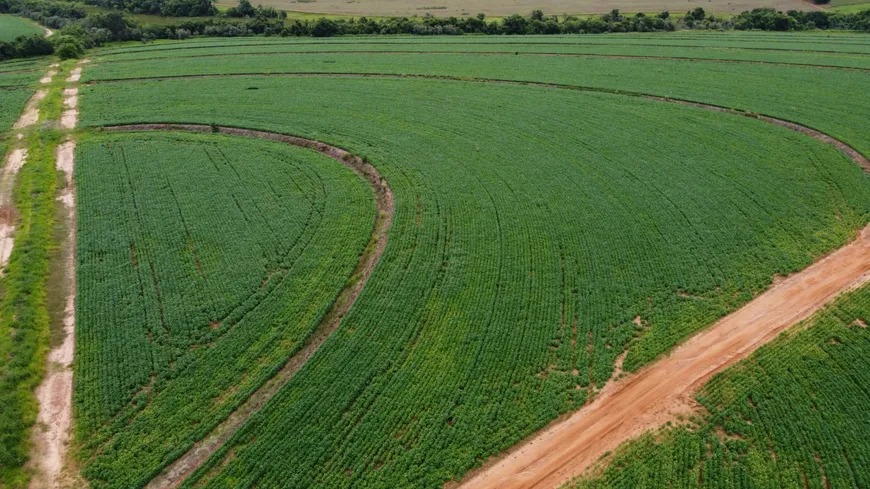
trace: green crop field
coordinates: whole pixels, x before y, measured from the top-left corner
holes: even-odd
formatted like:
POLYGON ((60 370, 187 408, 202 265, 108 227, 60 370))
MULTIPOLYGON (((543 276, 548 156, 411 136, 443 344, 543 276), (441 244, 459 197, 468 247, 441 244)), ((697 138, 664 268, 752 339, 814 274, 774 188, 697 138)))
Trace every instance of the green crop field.
POLYGON ((34 91, 26 88, 15 88, 17 89, 0 90, 0 132, 8 131, 14 124, 29 98, 33 95, 34 91))
POLYGON ((41 27, 30 20, 25 18, 11 15, 6 15, 0 14, 0 42, 5 41, 11 41, 20 36, 39 34, 44 34, 45 30, 41 27))
MULTIPOLYGON (((28 149, 23 167, 0 168, 0 225, 17 226, 13 252, 0 280, 0 423, 0 489, 40 486, 40 434, 54 424, 37 419, 40 378, 62 370, 69 375, 72 422, 60 489, 222 488, 449 488, 552 423, 609 398, 601 390, 677 360, 687 340, 770 290, 845 245, 870 253, 869 237, 853 242, 870 217, 870 36, 839 32, 686 32, 560 36, 396 36, 320 38, 254 37, 107 44, 87 51, 88 64, 45 58, 0 62, 0 151, 28 149), (66 371, 51 358, 63 333, 62 315, 74 313, 74 360, 66 371), (36 89, 45 90, 37 122, 20 130, 10 130, 36 89), (63 141, 76 141, 73 180, 55 165, 55 149, 63 141), (62 282, 74 286, 74 302, 66 302, 62 282), (54 62, 54 81, 37 83, 54 62), (67 81, 74 66, 82 70, 81 81, 67 81)), ((796 326, 797 310, 784 334, 750 356, 691 388, 696 410, 622 445, 568 488, 861 488, 870 484, 868 396, 870 285, 838 288, 810 281, 805 285, 839 298, 796 326)))
MULTIPOLYGON (((870 154, 870 105, 859 96, 870 88, 870 37, 844 34, 691 33, 667 35, 345 39, 325 41, 274 39, 213 39, 111 46, 94 52, 82 75, 76 177, 78 197, 77 320, 75 378, 75 457, 93 489, 141 487, 207 435, 296 354, 344 287, 372 235, 376 204, 367 183, 337 162, 307 149, 227 135, 168 132, 100 133, 101 126, 154 123, 224 126, 299 136, 343 148, 375 166, 396 195, 389 241, 357 300, 336 330, 285 385, 186 480, 184 487, 442 487, 592 398, 611 378, 619 356, 630 373, 655 360, 694 333, 768 289, 776 275, 788 275, 847 242, 870 220, 870 181, 860 167, 831 145, 764 120, 646 96, 705 103, 801 123, 870 154)), ((719 377, 699 395, 711 418, 666 436, 697 449, 718 436, 729 401, 714 393, 742 386, 777 395, 792 384, 780 380, 746 381, 742 365, 719 377)), ((713 455, 747 465, 755 459, 722 440, 713 455)), ((772 346, 754 358, 779 358, 797 339, 772 346)), ((844 347, 867 339, 855 328, 840 333, 844 347)), ((828 329, 811 327, 801 345, 815 345, 828 329)), ((616 463, 605 481, 632 481, 616 463)), ((765 461, 761 472, 742 472, 745 479, 777 472, 765 461)), ((827 437, 808 419, 807 437, 827 437)), ((747 445, 768 443, 741 431, 747 445)), ((646 438, 628 449, 650 451, 646 438)), ((804 451, 782 455, 805 463, 804 451)), ((726 423, 726 440, 737 430, 726 423)))
POLYGON ((352 272, 370 234, 374 216, 374 203, 367 185, 346 168, 314 152, 240 138, 168 135, 99 135, 78 146, 77 186, 81 212, 78 216, 78 322, 75 388, 77 428, 87 442, 82 446, 101 455, 89 469, 96 486, 101 478, 115 487, 131 487, 139 473, 130 470, 131 480, 101 468, 110 457, 114 468, 129 462, 144 467, 158 465, 166 454, 159 451, 148 457, 138 449, 142 446, 171 447, 176 450, 204 434, 234 406, 275 372, 311 333, 352 272))
POLYGON ((631 488, 656 488, 807 487, 811 488, 866 487, 870 482, 870 460, 867 456, 870 428, 866 407, 870 401, 866 368, 870 359, 870 333, 864 321, 870 316, 870 287, 866 286, 842 298, 798 328, 799 332, 779 339, 712 380, 696 397, 709 414, 693 423, 650 435, 631 443, 612 456, 607 469, 572 486, 578 489, 631 488))

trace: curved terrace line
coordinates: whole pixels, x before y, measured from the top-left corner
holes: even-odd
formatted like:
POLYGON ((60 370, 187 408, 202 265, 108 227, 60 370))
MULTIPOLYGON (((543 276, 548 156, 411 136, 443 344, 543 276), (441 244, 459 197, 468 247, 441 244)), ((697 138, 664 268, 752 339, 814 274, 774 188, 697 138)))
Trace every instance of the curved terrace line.
MULTIPOLYGON (((819 50, 740 46, 719 46, 668 44, 626 43, 591 42, 573 43, 548 42, 544 41, 532 42, 481 42, 460 41, 456 42, 428 42, 424 45, 473 45, 477 46, 510 44, 520 46, 557 46, 576 47, 597 46, 620 47, 626 46, 639 47, 690 48, 728 50, 740 50, 807 53, 836 54, 855 56, 870 56, 870 52, 859 52, 828 50, 819 50)), ((123 51, 102 53, 102 56, 107 56, 143 52, 171 51, 187 49, 211 49, 225 47, 254 47, 292 45, 306 46, 329 45, 387 45, 424 44, 404 41, 366 42, 332 41, 294 42, 280 42, 264 43, 260 42, 224 45, 215 44, 188 46, 174 45, 180 47, 152 48, 145 48, 123 51)), ((843 44, 848 45, 864 46, 864 44, 843 44)))
POLYGON ((261 386, 209 434, 194 445, 149 482, 147 487, 153 489, 164 489, 176 487, 197 468, 203 463, 255 414, 285 385, 291 380, 339 326, 359 296, 385 249, 394 213, 394 200, 392 191, 387 182, 375 167, 356 156, 338 147, 308 139, 276 133, 229 127, 217 127, 193 124, 137 124, 104 127, 103 130, 120 131, 183 131, 224 134, 276 141, 317 151, 343 164, 369 183, 374 194, 377 206, 377 213, 370 241, 350 277, 358 277, 342 289, 332 306, 300 349, 272 378, 261 386))
MULTIPOLYGON (((666 357, 628 377, 626 381, 610 383, 594 401, 567 418, 555 422, 499 457, 486 468, 474 472, 461 487, 465 489, 519 487, 554 488, 583 471, 603 454, 645 430, 660 425, 672 417, 671 407, 685 407, 689 395, 713 375, 747 356, 790 326, 814 313, 841 293, 870 280, 870 229, 868 225, 858 239, 769 290, 745 306, 692 337, 666 357), (674 370, 687 366, 695 368, 696 374, 680 385, 667 382, 674 370), (642 413, 620 413, 608 407, 627 398, 629 406, 640 406, 642 413), (589 428, 590 412, 604 414, 604 432, 589 428), (650 392, 650 381, 658 390, 659 398, 635 400, 650 392), (680 355, 694 348, 716 353, 704 355, 694 352, 687 360, 680 355), (664 380, 654 374, 666 373, 664 380), (595 435, 583 437, 584 430, 595 435), (734 327, 742 334, 732 335, 734 327)), ((104 127, 107 130, 143 131, 152 130, 177 130, 220 133, 274 140, 316 150, 341 162, 370 182, 375 193, 379 211, 368 252, 362 256, 353 275, 360 274, 361 279, 341 292, 334 306, 323 319, 298 354, 291 358, 278 374, 262 386, 213 431, 167 467, 146 486, 150 489, 168 489, 177 487, 225 443, 293 377, 336 329, 360 293, 385 248, 394 208, 392 191, 375 167, 339 148, 308 139, 262 131, 188 124, 136 124, 104 127)), ((541 83, 437 76, 366 74, 295 74, 279 75, 248 74, 244 75, 192 75, 154 79, 203 78, 230 76, 328 76, 435 79, 602 92, 678 104, 735 115, 748 116, 802 133, 837 148, 866 171, 870 172, 870 161, 851 146, 819 131, 790 121, 713 105, 638 93, 541 83)))
POLYGON ((843 142, 811 127, 793 121, 712 104, 708 104, 685 99, 652 95, 641 92, 573 85, 513 80, 441 75, 427 75, 372 73, 322 73, 300 72, 298 73, 253 73, 155 76, 150 78, 126 78, 91 81, 86 85, 95 85, 109 83, 140 82, 145 81, 165 81, 179 79, 252 77, 330 77, 353 78, 398 79, 419 79, 481 83, 486 83, 591 92, 633 97, 662 102, 680 104, 735 115, 739 115, 754 118, 799 132, 837 148, 865 170, 870 172, 870 160, 857 150, 843 142))
POLYGON ((350 54, 357 55, 361 54, 374 55, 459 55, 500 56, 525 56, 581 58, 628 59, 691 62, 745 64, 756 64, 763 65, 842 70, 865 72, 870 72, 870 68, 865 68, 822 64, 781 62, 758 60, 747 60, 691 57, 685 56, 654 56, 615 54, 574 53, 556 53, 501 51, 429 51, 395 50, 374 51, 360 50, 330 50, 326 51, 287 51, 236 53, 220 53, 192 55, 144 58, 117 60, 108 60, 100 62, 101 65, 130 63, 144 61, 183 59, 215 57, 258 56, 293 55, 345 55, 350 54))

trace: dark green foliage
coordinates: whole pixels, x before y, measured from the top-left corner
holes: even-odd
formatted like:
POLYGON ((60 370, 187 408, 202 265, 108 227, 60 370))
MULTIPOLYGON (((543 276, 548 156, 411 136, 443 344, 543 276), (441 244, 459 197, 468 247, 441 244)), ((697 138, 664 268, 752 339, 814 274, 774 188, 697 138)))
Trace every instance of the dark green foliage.
POLYGON ((0 42, 0 61, 8 59, 15 58, 50 55, 54 52, 54 46, 52 42, 47 39, 41 33, 28 36, 21 36, 10 42, 0 42))
POLYGON ((59 37, 56 46, 56 55, 62 60, 74 58, 79 58, 84 54, 85 48, 79 38, 65 35, 59 37))
POLYGON ((218 11, 214 4, 214 0, 85 0, 88 5, 97 5, 106 8, 128 11, 133 13, 152 14, 169 16, 173 17, 204 16, 216 15, 218 11))

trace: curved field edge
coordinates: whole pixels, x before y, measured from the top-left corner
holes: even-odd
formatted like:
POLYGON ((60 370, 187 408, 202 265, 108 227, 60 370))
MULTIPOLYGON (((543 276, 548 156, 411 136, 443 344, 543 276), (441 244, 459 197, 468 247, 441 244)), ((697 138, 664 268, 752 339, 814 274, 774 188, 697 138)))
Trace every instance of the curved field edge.
POLYGON ((772 487, 865 487, 868 482, 867 438, 868 420, 864 415, 870 396, 866 389, 866 364, 870 342, 867 324, 870 313, 870 285, 845 293, 816 314, 793 327, 737 364, 715 376, 694 396, 702 409, 687 420, 626 442, 602 459, 581 477, 565 485, 565 489, 629 489, 644 481, 648 488, 695 487, 703 480, 706 487, 724 487, 731 481, 777 481, 772 487))
MULTIPOLYGON (((870 171, 870 161, 864 154, 845 142, 808 125, 763 114, 689 100, 677 98, 659 96, 640 92, 635 92, 569 85, 497 79, 444 76, 377 74, 344 73, 340 74, 299 73, 283 74, 257 75, 252 74, 214 75, 196 75, 158 78, 158 80, 168 80, 210 78, 234 78, 239 77, 254 78, 258 76, 299 77, 327 77, 388 79, 435 80, 466 83, 491 84, 597 93, 643 99, 662 103, 682 105, 725 114, 748 117, 801 133, 831 146, 843 153, 853 162, 866 171, 870 171)), ((627 371, 635 371, 653 358, 638 359, 636 350, 631 350, 626 359, 625 367, 627 371)), ((98 85, 131 82, 144 80, 129 79, 104 82, 99 82, 98 85)), ((657 357, 666 354, 669 350, 657 353, 657 357)))
POLYGON ((681 55, 663 53, 659 55, 624 53, 613 54, 601 53, 591 53, 515 51, 500 51, 496 50, 482 51, 419 51, 403 49, 375 50, 348 50, 293 51, 293 50, 263 52, 255 51, 249 52, 207 53, 168 57, 141 58, 99 61, 99 65, 109 65, 121 63, 174 59, 195 59, 220 56, 223 60, 229 57, 275 55, 349 55, 370 54, 393 55, 416 55, 423 54, 434 55, 495 56, 514 56, 621 59, 630 59, 668 61, 679 61, 699 63, 721 63, 750 64, 777 66, 793 66, 807 68, 847 70, 862 72, 870 72, 870 56, 865 61, 848 63, 853 59, 835 65, 830 58, 816 64, 799 58, 794 61, 776 61, 772 59, 754 59, 748 56, 744 59, 723 56, 718 58, 695 56, 689 54, 681 55))
POLYGON ((760 113, 816 129, 844 141, 866 153, 870 146, 864 136, 868 127, 867 108, 855 104, 849 93, 866 89, 869 78, 866 73, 844 71, 830 72, 829 84, 840 88, 824 95, 807 89, 816 77, 810 68, 754 65, 728 67, 711 64, 700 66, 687 63, 621 59, 613 60, 587 58, 571 60, 551 57, 525 58, 522 62, 509 58, 482 57, 477 59, 443 56, 434 61, 427 55, 338 57, 327 55, 285 56, 265 56, 258 60, 217 60, 186 60, 176 66, 162 64, 141 72, 128 66, 116 73, 99 66, 89 72, 89 83, 118 82, 126 80, 166 80, 186 77, 257 76, 358 76, 444 79, 462 81, 483 81, 542 85, 618 94, 658 96, 760 113))
POLYGON ((308 336, 303 345, 272 378, 253 393, 207 436, 182 455, 150 483, 148 487, 175 487, 181 480, 219 448, 222 444, 300 370, 326 340, 340 325, 342 319, 351 308, 364 287, 386 246, 394 210, 393 195, 388 183, 372 165, 342 149, 312 140, 279 134, 235 128, 198 125, 154 124, 140 124, 101 128, 106 131, 189 131, 203 133, 215 133, 276 141, 317 151, 343 164, 369 183, 375 196, 378 211, 370 240, 359 260, 346 287, 342 289, 329 311, 323 317, 312 334, 308 336))
MULTIPOLYGON (((701 107, 703 108, 712 109, 710 108, 717 110, 721 110, 721 108, 715 107, 711 107, 707 106, 709 107, 701 107)), ((824 137, 823 135, 814 135, 814 137, 819 136, 824 137)), ((776 121, 779 122, 784 122, 782 121, 776 121)), ((766 121, 769 122, 773 122, 771 121, 766 121)), ((793 127, 792 129, 794 129, 793 127)))

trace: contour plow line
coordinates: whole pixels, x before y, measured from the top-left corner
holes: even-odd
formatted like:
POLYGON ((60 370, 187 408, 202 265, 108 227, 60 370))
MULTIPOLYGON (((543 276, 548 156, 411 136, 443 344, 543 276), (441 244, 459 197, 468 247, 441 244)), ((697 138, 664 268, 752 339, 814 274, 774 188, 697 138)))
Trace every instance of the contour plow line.
MULTIPOLYGON (((560 420, 471 474, 461 483, 449 482, 447 486, 465 489, 555 488, 582 473, 604 454, 624 442, 692 411, 692 394, 713 375, 744 358, 794 324, 810 316, 841 293, 870 281, 870 228, 869 224, 859 233, 858 238, 802 271, 792 275, 746 305, 690 339, 666 357, 617 382, 611 382, 601 390, 593 401, 566 419, 560 420)), ((306 362, 339 324, 343 313, 336 315, 331 310, 299 353, 288 364, 207 437, 195 445, 148 484, 148 489, 168 489, 177 487, 275 394, 306 362)), ((729 114, 746 116, 800 132, 837 148, 866 171, 870 171, 870 161, 854 148, 819 131, 785 120, 708 104, 638 93, 578 86, 492 79, 418 75, 293 73, 268 75, 252 73, 227 75, 190 75, 106 81, 110 82, 251 76, 320 76, 399 79, 412 78, 499 84, 606 93, 690 106, 729 114)), ((382 252, 392 217, 393 197, 385 181, 371 165, 365 164, 370 170, 364 176, 373 186, 378 197, 379 219, 372 236, 379 244, 373 260, 367 267, 370 272, 382 252)), ((346 151, 316 141, 273 133, 223 127, 218 127, 218 132, 280 141, 317 150, 340 161, 361 175, 360 170, 345 160, 346 151)), ((138 124, 104 128, 111 130, 179 130, 213 132, 212 126, 173 124, 138 124)), ((368 271, 354 288, 357 292, 343 310, 347 311, 368 277, 368 271)), ((335 304, 339 308, 346 289, 335 304)), ((350 161, 361 163, 355 156, 350 161)))
MULTIPOLYGON (((150 489, 167 489, 177 487, 216 451, 284 386, 292 379, 338 327, 360 294, 385 249, 394 213, 394 200, 392 191, 387 182, 375 168, 358 157, 340 148, 308 139, 274 133, 226 127, 218 127, 217 133, 277 141, 315 150, 345 165, 370 184, 376 199, 377 213, 370 242, 365 251, 360 257, 351 277, 360 277, 342 289, 332 306, 298 352, 289 360, 275 376, 265 383, 209 434, 166 468, 146 486, 150 489)), ((215 132, 213 126, 185 124, 139 124, 133 125, 105 127, 104 130, 125 131, 188 131, 208 133, 215 132)))
POLYGON ((109 65, 121 63, 131 63, 144 61, 159 60, 193 59, 215 57, 227 58, 232 57, 253 57, 290 55, 443 55, 484 56, 515 56, 538 57, 589 58, 614 59, 626 59, 715 63, 746 64, 842 70, 865 72, 870 72, 870 68, 806 63, 798 63, 752 60, 703 58, 684 56, 660 56, 616 54, 580 53, 501 51, 429 51, 395 50, 374 51, 360 50, 324 50, 322 51, 279 51, 207 54, 113 60, 98 61, 98 65, 109 65))

